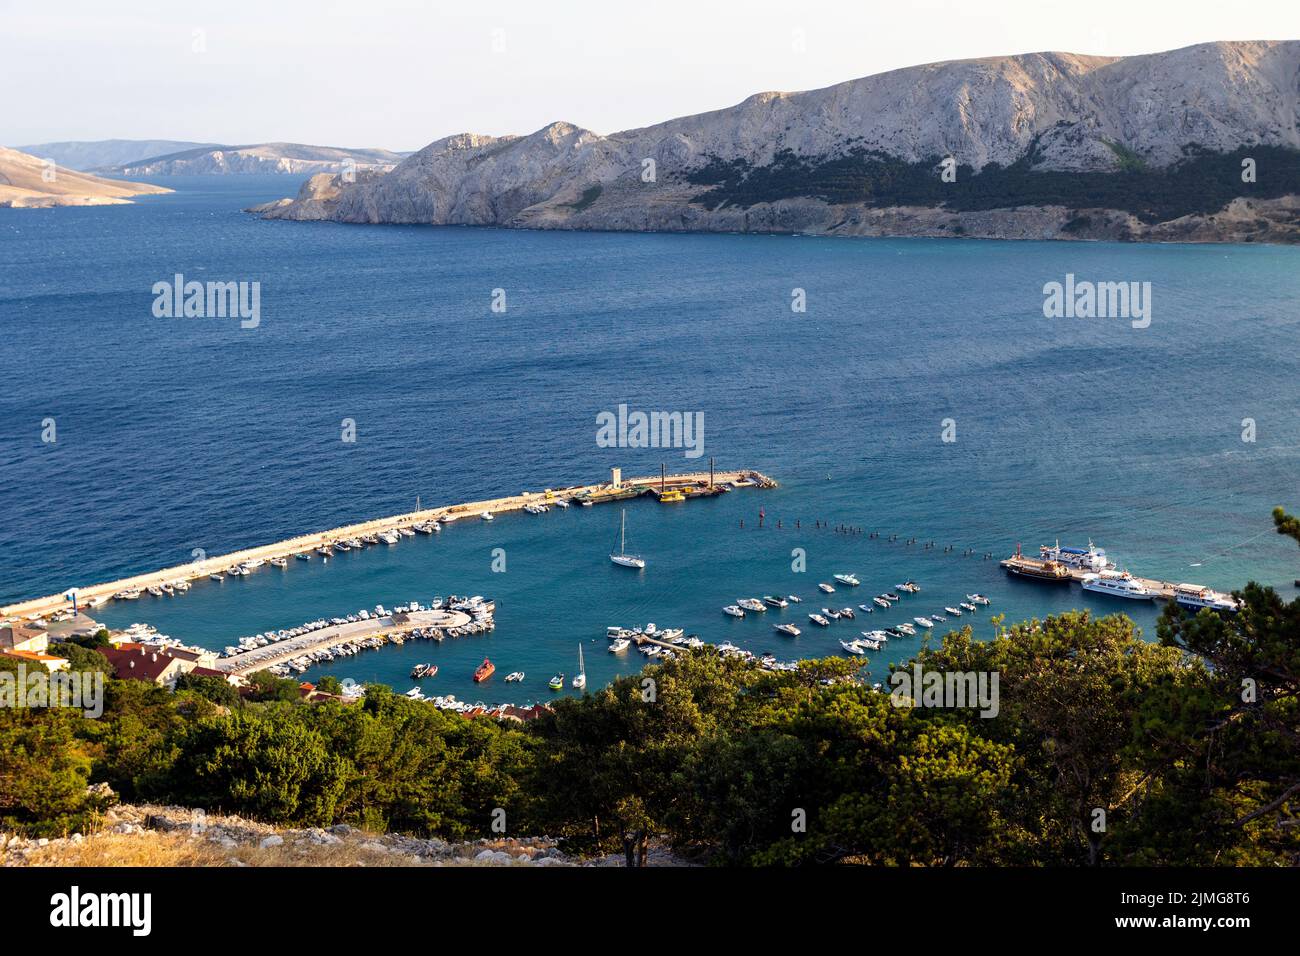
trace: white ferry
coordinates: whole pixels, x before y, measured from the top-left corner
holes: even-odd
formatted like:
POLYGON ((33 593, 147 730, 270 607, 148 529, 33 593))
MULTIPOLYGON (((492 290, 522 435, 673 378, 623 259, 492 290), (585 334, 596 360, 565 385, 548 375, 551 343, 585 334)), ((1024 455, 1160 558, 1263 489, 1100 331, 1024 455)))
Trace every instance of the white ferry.
POLYGON ((1061 547, 1058 540, 1054 546, 1040 546, 1040 552, 1043 561, 1054 561, 1071 568, 1096 573, 1114 569, 1114 563, 1109 561, 1104 550, 1096 547, 1089 539, 1088 549, 1061 547))
POLYGON ((1112 571, 1086 574, 1082 580, 1081 585, 1084 590, 1126 599, 1145 600, 1152 600, 1155 596, 1154 592, 1134 578, 1127 572, 1112 571))
POLYGON ((1191 584, 1179 584, 1174 587, 1174 595, 1176 603, 1191 609, 1210 608, 1214 610, 1229 611, 1234 612, 1238 610, 1238 604, 1230 597, 1203 586, 1191 584))

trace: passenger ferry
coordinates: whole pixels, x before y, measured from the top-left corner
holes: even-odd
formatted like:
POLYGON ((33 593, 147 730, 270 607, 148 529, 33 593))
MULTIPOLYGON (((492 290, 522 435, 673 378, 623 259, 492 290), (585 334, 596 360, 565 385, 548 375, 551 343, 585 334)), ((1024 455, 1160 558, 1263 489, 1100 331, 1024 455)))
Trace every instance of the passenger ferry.
POLYGON ((1234 612, 1238 610, 1238 604, 1230 597, 1203 586, 1191 584, 1179 584, 1174 587, 1174 599, 1180 605, 1195 610, 1202 608, 1209 608, 1216 610, 1234 612))
POLYGON ((1108 561, 1105 550, 1097 547, 1089 540, 1087 549, 1067 547, 1061 547, 1058 540, 1054 546, 1040 546, 1040 554, 1043 561, 1060 563, 1067 567, 1097 573, 1114 569, 1115 563, 1108 561))
POLYGON ((1140 600, 1153 600, 1156 594, 1126 572, 1110 571, 1086 574, 1080 584, 1085 591, 1109 595, 1120 598, 1140 600))

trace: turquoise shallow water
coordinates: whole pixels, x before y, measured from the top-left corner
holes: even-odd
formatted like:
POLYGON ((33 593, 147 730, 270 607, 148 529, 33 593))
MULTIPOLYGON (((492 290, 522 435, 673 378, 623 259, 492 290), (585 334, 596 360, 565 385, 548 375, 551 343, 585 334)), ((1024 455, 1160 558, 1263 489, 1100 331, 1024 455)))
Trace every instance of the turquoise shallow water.
MULTIPOLYGON (((0 211, 0 311, 12 373, 0 388, 0 602, 181 562, 198 546, 215 553, 411 508, 597 479, 615 465, 634 475, 699 467, 679 452, 597 447, 595 415, 619 406, 703 412, 706 450, 722 468, 756 466, 782 485, 677 507, 637 500, 628 507, 630 543, 651 561, 640 576, 608 564, 617 506, 459 522, 440 536, 196 587, 184 597, 114 605, 100 613, 112 625, 143 619, 178 637, 220 648, 239 634, 446 593, 486 593, 500 604, 492 637, 386 649, 331 665, 338 675, 406 686, 414 661, 437 661, 442 671, 426 688, 486 700, 538 700, 554 670, 572 671, 584 640, 592 686, 642 662, 634 652, 619 662, 603 650, 605 625, 653 622, 790 656, 835 651, 847 623, 790 641, 771 632, 775 612, 738 622, 722 617, 721 605, 774 590, 805 596, 798 623, 835 570, 859 573, 853 605, 909 576, 925 587, 890 620, 934 610, 978 589, 1012 620, 1078 605, 1112 611, 1117 602, 1005 579, 995 564, 961 554, 1094 540, 1136 573, 1232 588, 1253 577, 1293 594, 1300 552, 1270 531, 1268 510, 1297 500, 1300 251, 1291 248, 547 233, 257 222, 239 209, 297 188, 283 177, 173 180, 179 192, 124 208, 0 211), (152 283, 174 275, 262 282, 262 325, 250 331, 220 320, 158 320, 150 314, 152 283), (1152 282, 1153 323, 1143 331, 1116 320, 1044 320, 1041 286, 1065 277, 1152 282), (952 554, 810 528, 817 518, 955 546, 952 554), (468 677, 486 652, 504 672, 526 670, 526 685, 473 687, 468 677), (58 443, 40 442, 43 418, 57 419, 58 443), (339 441, 341 419, 357 421, 357 443, 339 441), (790 572, 794 547, 807 549, 808 572, 790 572), (508 312, 490 312, 492 289, 506 289, 508 312), (507 572, 491 572, 491 548, 506 549, 507 572), (790 311, 793 288, 807 290, 808 312, 790 311), (940 441, 943 419, 956 420, 957 442, 940 441), (1242 442, 1242 419, 1255 419, 1258 440, 1242 442)), ((1148 630, 1153 609, 1123 605, 1148 630)), ((915 649, 902 641, 879 661, 915 649)))

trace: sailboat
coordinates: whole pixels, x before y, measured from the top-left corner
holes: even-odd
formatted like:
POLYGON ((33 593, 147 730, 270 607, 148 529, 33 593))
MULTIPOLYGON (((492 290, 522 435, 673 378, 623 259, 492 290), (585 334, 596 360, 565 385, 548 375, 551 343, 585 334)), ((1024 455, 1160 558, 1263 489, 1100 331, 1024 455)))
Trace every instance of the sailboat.
POLYGON ((572 687, 576 689, 583 689, 586 685, 586 680, 585 667, 581 645, 579 645, 579 672, 572 680, 572 687))
POLYGON ((617 565, 639 569, 644 569, 646 565, 645 560, 637 556, 627 554, 625 540, 626 513, 624 508, 622 515, 619 552, 610 554, 610 561, 617 565))

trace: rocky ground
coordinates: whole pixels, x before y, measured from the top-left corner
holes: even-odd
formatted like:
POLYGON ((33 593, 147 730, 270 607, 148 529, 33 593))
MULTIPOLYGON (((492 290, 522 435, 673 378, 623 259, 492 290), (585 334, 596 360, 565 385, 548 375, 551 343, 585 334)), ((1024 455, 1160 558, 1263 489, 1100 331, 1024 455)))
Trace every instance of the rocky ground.
MULTIPOLYGON (((118 805, 107 811, 101 831, 55 839, 33 839, 0 832, 0 866, 529 866, 533 867, 622 866, 622 856, 583 859, 564 854, 551 837, 507 837, 460 842, 367 832, 344 824, 323 828, 280 828, 234 816, 217 816, 180 807, 148 805, 118 805)), ((651 850, 649 865, 674 865, 679 863, 665 850, 651 850)))

